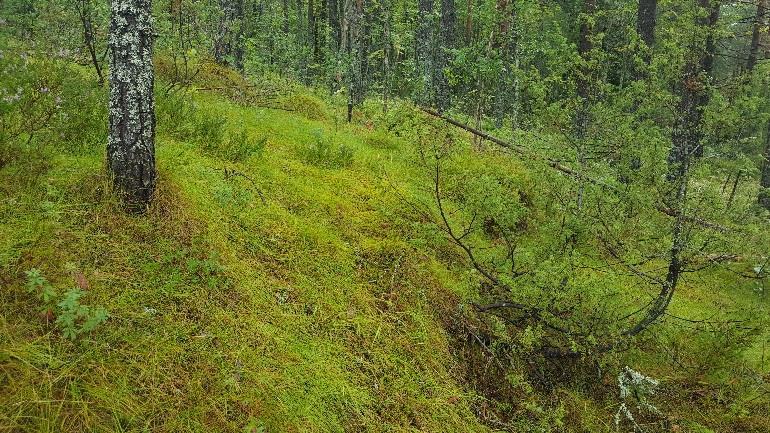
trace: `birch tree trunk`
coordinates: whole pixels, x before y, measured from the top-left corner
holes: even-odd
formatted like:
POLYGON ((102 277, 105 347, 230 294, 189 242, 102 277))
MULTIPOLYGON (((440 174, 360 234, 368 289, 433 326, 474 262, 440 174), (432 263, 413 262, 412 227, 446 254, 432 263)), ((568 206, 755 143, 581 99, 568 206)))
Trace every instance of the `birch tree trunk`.
POLYGON ((142 213, 151 200, 156 186, 155 139, 154 75, 152 58, 153 52, 153 32, 151 14, 151 0, 113 0, 111 7, 110 37, 109 41, 111 57, 109 115, 109 134, 107 152, 109 169, 113 178, 114 185, 129 210, 142 213))

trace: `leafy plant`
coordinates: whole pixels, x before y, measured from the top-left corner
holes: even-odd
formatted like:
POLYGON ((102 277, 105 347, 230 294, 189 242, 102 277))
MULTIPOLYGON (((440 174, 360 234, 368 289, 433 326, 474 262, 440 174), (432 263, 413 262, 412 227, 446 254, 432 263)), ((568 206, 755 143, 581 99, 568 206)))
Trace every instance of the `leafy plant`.
POLYGON ((28 293, 35 294, 43 306, 42 313, 56 317, 55 323, 61 331, 64 337, 74 340, 79 336, 94 330, 109 318, 109 314, 106 309, 99 307, 95 308, 82 304, 80 300, 87 293, 82 289, 77 287, 69 290, 60 296, 44 276, 39 269, 34 268, 25 272, 27 279, 26 286, 28 293))
POLYGON ((44 307, 43 312, 48 312, 54 304, 57 297, 57 291, 52 287, 39 269, 34 268, 25 272, 27 278, 26 287, 28 293, 35 294, 44 307))
POLYGON ((103 307, 94 308, 81 304, 80 299, 85 295, 84 291, 78 288, 73 288, 66 292, 61 300, 57 305, 58 306, 56 323, 60 328, 64 336, 73 340, 80 335, 86 333, 91 332, 108 319, 109 315, 103 307))

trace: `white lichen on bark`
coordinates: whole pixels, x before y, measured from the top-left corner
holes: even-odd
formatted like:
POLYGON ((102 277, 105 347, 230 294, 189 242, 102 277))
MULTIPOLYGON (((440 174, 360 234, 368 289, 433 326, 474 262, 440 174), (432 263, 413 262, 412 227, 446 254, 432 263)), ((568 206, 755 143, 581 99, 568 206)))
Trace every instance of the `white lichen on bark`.
POLYGON ((113 0, 111 6, 111 18, 109 43, 111 57, 109 115, 108 165, 113 177, 115 187, 129 207, 135 209, 144 209, 151 199, 155 188, 156 176, 154 143, 155 139, 154 75, 152 59, 153 51, 153 36, 151 12, 151 0, 113 0))

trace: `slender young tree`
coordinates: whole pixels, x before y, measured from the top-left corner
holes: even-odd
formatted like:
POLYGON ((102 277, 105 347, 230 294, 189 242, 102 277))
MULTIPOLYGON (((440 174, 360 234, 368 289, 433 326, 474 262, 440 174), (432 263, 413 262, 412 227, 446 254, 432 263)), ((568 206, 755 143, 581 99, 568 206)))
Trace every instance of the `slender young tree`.
POLYGON ((104 83, 104 77, 99 59, 96 50, 96 38, 93 19, 93 6, 91 0, 76 0, 74 4, 81 22, 83 29, 83 36, 84 44, 89 53, 93 65, 98 77, 98 82, 101 87, 104 83))
POLYGON ((508 0, 498 0, 496 8, 498 16, 497 34, 493 41, 494 47, 499 54, 503 70, 496 82, 496 89, 493 102, 494 106, 495 123, 498 128, 502 127, 504 119, 508 114, 512 122, 512 127, 516 128, 518 121, 518 101, 519 85, 515 70, 519 68, 518 40, 516 31, 517 17, 516 3, 508 0))
MULTIPOLYGON (((584 0, 583 5, 582 18, 580 24, 578 47, 578 53, 581 58, 581 66, 577 72, 577 78, 576 83, 578 100, 574 120, 574 135, 577 148, 577 161, 581 169, 585 169, 587 153, 586 144, 586 137, 590 120, 590 112, 593 96, 594 73, 590 63, 590 54, 593 49, 594 27, 594 18, 597 8, 597 0, 584 0)), ((583 206, 585 186, 582 180, 578 192, 577 203, 579 210, 583 206)))
POLYGON ((337 53, 340 47, 341 41, 341 25, 339 15, 339 0, 328 0, 327 6, 328 10, 328 19, 331 32, 331 47, 333 53, 337 53))
POLYGON ((109 40, 111 59, 109 113, 108 167, 112 175, 114 185, 129 210, 142 212, 152 199, 156 183, 155 150, 155 129, 156 123, 154 102, 153 42, 153 31, 151 14, 152 0, 112 0, 111 11, 110 36, 109 40))
POLYGON ((768 23, 767 17, 768 13, 768 0, 757 0, 757 9, 753 27, 752 36, 747 63, 747 70, 752 71, 756 65, 759 58, 763 29, 767 27, 768 23))
POLYGON ((451 93, 446 68, 449 67, 451 60, 451 51, 454 47, 455 41, 456 9, 454 0, 441 0, 441 13, 438 45, 436 55, 433 71, 435 87, 435 106, 439 112, 444 112, 451 106, 451 93))
POLYGON ((415 63, 417 66, 417 72, 421 82, 420 92, 417 96, 418 101, 423 104, 429 104, 433 98, 432 95, 432 78, 433 62, 434 16, 434 0, 418 0, 418 6, 417 27, 415 35, 415 63))
POLYGON ((347 46, 349 50, 348 61, 347 79, 348 83, 348 110, 347 121, 351 123, 353 107, 359 105, 364 100, 364 84, 363 69, 365 52, 363 36, 364 0, 346 0, 346 17, 348 37, 349 44, 347 46))
POLYGON ((760 180, 760 190, 758 200, 760 205, 770 211, 770 120, 767 126, 765 137, 765 144, 763 154, 763 161, 760 180))
POLYGON ((383 111, 387 113, 390 93, 391 61, 392 42, 391 35, 391 19, 390 0, 381 0, 382 15, 383 23, 383 111))

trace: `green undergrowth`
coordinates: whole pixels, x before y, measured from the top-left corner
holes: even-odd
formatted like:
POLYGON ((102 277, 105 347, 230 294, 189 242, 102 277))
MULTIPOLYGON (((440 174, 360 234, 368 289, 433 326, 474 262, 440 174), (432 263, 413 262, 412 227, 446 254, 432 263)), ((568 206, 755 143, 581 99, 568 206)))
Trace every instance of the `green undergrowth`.
MULTIPOLYGON (((415 206, 431 202, 430 175, 420 166, 414 130, 429 119, 405 103, 394 103, 388 115, 367 111, 351 125, 344 124, 344 105, 325 102, 308 90, 293 85, 271 108, 255 107, 231 95, 205 91, 159 93, 158 192, 146 216, 126 215, 109 191, 101 145, 87 143, 51 153, 35 167, 7 166, 0 173, 0 431, 219 432, 477 432, 493 431, 492 406, 520 406, 522 431, 611 431, 615 388, 611 377, 602 394, 572 389, 521 392, 521 401, 489 402, 467 382, 456 349, 452 320, 478 298, 478 276, 469 271, 465 258, 415 206), (25 286, 33 268, 61 295, 77 288, 81 305, 106 314, 106 319, 68 339, 56 323, 56 307, 49 310, 25 286)), ((751 393, 719 395, 731 377, 718 375, 736 365, 707 369, 692 348, 683 349, 679 367, 668 362, 660 341, 688 341, 687 329, 661 327, 633 354, 617 356, 670 385, 666 410, 687 421, 676 427, 698 431, 699 425, 757 425, 755 405, 765 401, 751 393), (689 412, 692 390, 705 390, 703 406, 719 414, 716 422, 689 412), (721 398, 734 400, 726 414, 721 398)), ((532 227, 550 223, 548 186, 536 180, 539 172, 506 155, 474 152, 467 136, 453 132, 447 135, 461 144, 455 171, 464 171, 474 181, 453 187, 471 191, 485 182, 515 194, 511 202, 524 239, 535 235, 532 227)), ((746 287, 736 287, 728 275, 715 275, 707 285, 686 284, 671 306, 676 315, 702 317, 748 307, 746 287)), ((764 360, 763 347, 752 342, 746 351, 724 359, 744 359, 754 367, 764 360)), ((629 280, 606 281, 588 269, 575 278, 589 285, 634 284, 629 280)), ((689 340, 718 355, 714 339, 689 340)), ((209 77, 231 76, 215 69, 205 70, 209 77)))
POLYGON ((269 432, 318 431, 485 431, 470 409, 474 395, 458 385, 440 315, 451 313, 457 298, 470 296, 461 276, 418 246, 443 242, 439 234, 422 226, 390 190, 389 177, 406 184, 414 169, 404 164, 406 147, 382 150, 365 144, 371 133, 364 128, 345 127, 286 111, 241 107, 216 96, 197 94, 192 101, 193 120, 164 118, 162 99, 158 143, 159 186, 155 202, 145 217, 124 214, 109 192, 100 149, 53 155, 39 183, 19 186, 12 175, 1 177, 7 195, 0 203, 0 265, 3 289, 0 293, 0 431, 243 431, 248 425, 269 432), (108 321, 70 341, 40 310, 39 300, 25 291, 25 271, 36 268, 61 293, 80 284, 86 286, 82 302, 108 310, 108 321), (255 146, 231 154, 228 150, 244 133, 255 146), (322 139, 329 152, 312 151, 322 139))

